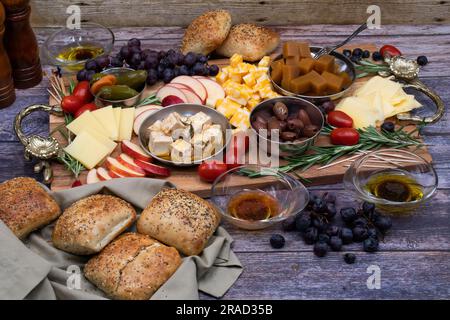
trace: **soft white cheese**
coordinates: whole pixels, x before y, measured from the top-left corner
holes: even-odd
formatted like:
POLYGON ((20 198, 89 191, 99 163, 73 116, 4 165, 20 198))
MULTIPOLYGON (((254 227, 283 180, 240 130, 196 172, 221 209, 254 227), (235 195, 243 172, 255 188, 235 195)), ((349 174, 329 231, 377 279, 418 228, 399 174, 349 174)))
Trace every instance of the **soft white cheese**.
POLYGON ((187 142, 182 139, 177 140, 171 144, 171 157, 172 161, 182 163, 190 163, 191 161, 192 155, 192 151, 191 144, 187 142))
POLYGON ((172 113, 162 121, 161 128, 161 129, 166 135, 170 135, 171 134, 173 130, 180 128, 184 128, 185 124, 181 121, 181 117, 178 113, 174 112, 175 113, 172 113))
POLYGON ((198 133, 202 132, 204 126, 206 125, 210 125, 212 122, 210 117, 209 116, 202 112, 198 112, 198 113, 188 118, 193 128, 194 133, 198 133))
POLYGON ((223 144, 223 138, 222 129, 220 125, 212 125, 203 131, 203 142, 206 143, 210 142, 215 148, 219 148, 224 145, 223 144))
POLYGON ((175 140, 180 139, 180 138, 186 141, 190 141, 191 139, 191 128, 190 126, 186 126, 188 127, 176 129, 172 131, 172 139, 175 140))
POLYGON ((168 156, 170 153, 170 145, 171 145, 173 141, 171 137, 166 135, 159 131, 153 131, 150 133, 149 142, 149 149, 151 152, 157 156, 168 156))
POLYGON ((151 126, 148 127, 149 132, 150 131, 162 131, 162 121, 160 120, 155 121, 151 126))

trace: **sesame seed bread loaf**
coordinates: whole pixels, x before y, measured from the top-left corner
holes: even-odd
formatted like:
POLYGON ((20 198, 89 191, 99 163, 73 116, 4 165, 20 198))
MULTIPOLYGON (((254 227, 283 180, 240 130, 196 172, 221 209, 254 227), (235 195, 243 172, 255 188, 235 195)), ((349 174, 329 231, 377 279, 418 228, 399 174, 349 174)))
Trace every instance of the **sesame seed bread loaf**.
POLYGON ((96 253, 100 251, 117 236, 131 226, 136 219, 136 213, 133 207, 125 201, 119 198, 108 195, 94 195, 82 199, 74 203, 66 209, 56 223, 52 236, 52 240, 55 247, 70 253, 82 255, 87 255, 96 253))
POLYGON ((58 204, 44 189, 41 185, 32 178, 23 177, 19 177, 4 182, 0 184, 0 218, 12 231, 18 238, 23 239, 31 232, 48 224, 55 219, 61 214, 61 210, 58 204))
POLYGON ((231 28, 231 16, 229 12, 225 10, 215 10, 211 11, 208 11, 203 14, 192 21, 188 27, 183 38, 182 43, 181 50, 184 55, 189 52, 193 52, 199 54, 207 55, 212 52, 220 46, 226 38, 231 28))
POLYGON ((216 51, 217 53, 226 57, 230 57, 234 54, 238 54, 242 55, 244 60, 252 62, 257 61, 266 55, 268 55, 276 49, 280 41, 280 37, 278 33, 266 27, 250 24, 239 24, 232 27, 226 39, 220 47, 216 51))
POLYGON ((216 209, 207 201, 187 191, 176 189, 162 189, 152 200, 142 213, 137 223, 137 229, 139 233, 146 234, 166 244, 176 248, 185 255, 196 255, 202 252, 209 239, 220 223, 220 216, 216 209))
POLYGON ((96 256, 90 259, 84 268, 84 273, 87 279, 103 291, 110 297, 114 299, 131 300, 148 300, 172 275, 177 269, 181 263, 181 257, 175 248, 168 247, 145 235, 133 233, 125 233, 107 246, 96 256))

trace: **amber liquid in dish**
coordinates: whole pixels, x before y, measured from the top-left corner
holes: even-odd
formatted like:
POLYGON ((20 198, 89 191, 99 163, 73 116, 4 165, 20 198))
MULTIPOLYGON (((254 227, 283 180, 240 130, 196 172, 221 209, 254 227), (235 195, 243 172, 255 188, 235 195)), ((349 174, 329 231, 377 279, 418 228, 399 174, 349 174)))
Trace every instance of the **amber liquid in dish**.
POLYGON ((264 191, 256 190, 249 190, 247 191, 243 191, 232 196, 228 204, 228 212, 230 215, 240 219, 254 221, 268 219, 277 216, 280 212, 279 203, 274 197, 264 191))
POLYGON ((366 188, 370 193, 379 198, 395 202, 410 202, 419 200, 423 198, 423 190, 421 185, 413 178, 409 175, 406 174, 392 173, 387 172, 382 174, 371 177, 367 183, 366 188))
POLYGON ((93 44, 81 44, 74 46, 70 46, 63 48, 56 58, 60 61, 64 63, 71 62, 83 61, 94 58, 104 53, 104 49, 100 46, 93 44))

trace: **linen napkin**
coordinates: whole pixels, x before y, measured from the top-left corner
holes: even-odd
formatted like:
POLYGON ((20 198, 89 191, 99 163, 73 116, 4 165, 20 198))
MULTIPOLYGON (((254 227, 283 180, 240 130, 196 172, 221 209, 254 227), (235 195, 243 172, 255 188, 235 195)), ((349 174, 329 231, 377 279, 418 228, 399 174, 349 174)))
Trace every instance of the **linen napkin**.
MULTIPOLYGON (((106 299, 105 294, 88 281, 83 275, 83 266, 89 260, 90 256, 79 256, 64 252, 52 246, 51 237, 54 223, 34 232, 22 243, 0 219, 0 299, 106 299)), ((201 255, 197 256, 184 257, 181 265, 172 277, 153 295, 152 299, 184 299, 189 300, 199 299, 199 291, 203 292, 218 298, 223 296, 242 273, 242 265, 231 249, 232 237, 220 226, 208 243, 201 255)), ((131 178, 110 180, 66 190, 53 192, 47 189, 60 205, 63 210, 79 199, 98 193, 109 194, 117 196, 132 204, 139 214, 163 187, 175 187, 170 183, 155 179, 131 178)), ((135 231, 134 225, 129 231, 135 231)))

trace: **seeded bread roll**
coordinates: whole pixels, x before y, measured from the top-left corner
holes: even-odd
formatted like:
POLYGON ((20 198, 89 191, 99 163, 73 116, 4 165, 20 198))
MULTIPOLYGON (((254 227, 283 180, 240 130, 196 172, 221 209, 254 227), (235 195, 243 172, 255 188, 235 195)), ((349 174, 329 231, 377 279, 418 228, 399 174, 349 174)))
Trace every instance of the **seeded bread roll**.
POLYGON ((93 254, 100 251, 117 236, 129 227, 136 219, 136 213, 133 207, 125 201, 119 198, 108 195, 93 195, 76 202, 66 209, 56 223, 52 236, 52 240, 55 247, 74 254, 85 255, 93 254))
POLYGON ((216 10, 212 11, 208 11, 203 14, 192 21, 186 31, 182 41, 181 51, 185 54, 189 52, 193 52, 199 54, 207 55, 219 47, 227 37, 231 27, 231 16, 229 12, 225 10, 216 10))
POLYGON ((232 27, 226 39, 220 47, 216 51, 217 53, 226 57, 230 57, 236 53, 242 55, 244 60, 252 62, 257 61, 266 55, 268 55, 276 49, 280 41, 280 37, 278 33, 268 28, 252 24, 239 24, 232 27))
POLYGON ((55 219, 61 214, 60 208, 56 201, 44 190, 41 185, 32 178, 23 177, 19 177, 4 182, 0 184, 0 218, 12 231, 18 238, 23 239, 31 232, 48 224, 55 219))
POLYGON ((207 201, 187 191, 176 189, 162 189, 152 200, 142 213, 137 223, 137 229, 139 233, 146 234, 166 244, 176 248, 185 255, 196 255, 202 252, 207 242, 218 226, 220 222, 220 216, 216 209, 207 201))
POLYGON ((126 233, 115 240, 110 244, 99 254, 88 261, 84 268, 84 273, 87 279, 103 291, 110 297, 114 299, 131 300, 148 300, 172 275, 177 269, 181 263, 181 257, 175 248, 168 247, 145 235, 133 233, 126 233))

